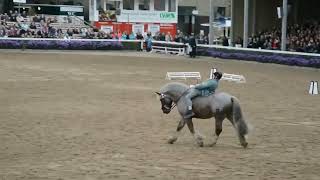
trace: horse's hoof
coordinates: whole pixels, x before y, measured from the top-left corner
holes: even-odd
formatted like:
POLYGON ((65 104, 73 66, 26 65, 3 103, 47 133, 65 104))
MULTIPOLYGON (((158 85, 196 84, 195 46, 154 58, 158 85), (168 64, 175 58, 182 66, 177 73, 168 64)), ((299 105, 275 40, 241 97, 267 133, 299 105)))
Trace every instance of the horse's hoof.
POLYGON ((207 146, 212 147, 216 145, 216 141, 215 143, 212 143, 207 146))
POLYGON ((199 147, 204 147, 204 143, 202 142, 198 142, 199 147))
POLYGON ((175 141, 176 143, 177 138, 171 138, 167 141, 169 145, 170 144, 174 144, 175 141))
POLYGON ((246 141, 245 143, 240 144, 243 146, 243 148, 247 148, 248 144, 246 141))

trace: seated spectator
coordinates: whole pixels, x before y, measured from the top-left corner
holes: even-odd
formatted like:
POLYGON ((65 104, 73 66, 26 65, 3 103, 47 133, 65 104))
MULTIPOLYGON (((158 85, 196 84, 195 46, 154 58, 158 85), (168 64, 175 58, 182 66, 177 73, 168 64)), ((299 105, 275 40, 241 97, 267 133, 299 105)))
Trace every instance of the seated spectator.
POLYGON ((137 40, 143 40, 143 34, 142 36, 141 32, 137 32, 136 37, 137 40))
POLYGON ((133 31, 132 31, 129 36, 130 41, 131 40, 135 40, 136 38, 136 37, 133 31))
POLYGON ((41 23, 41 21, 46 22, 46 18, 43 13, 42 15, 41 13, 41 15, 39 19, 41 23))
POLYGON ((161 33, 159 37, 159 41, 166 41, 166 37, 165 33, 161 33))
POLYGON ((124 31, 121 37, 122 38, 118 38, 124 40, 128 39, 127 36, 127 32, 125 30, 125 33, 124 31))
POLYGON ((37 29, 36 24, 33 22, 31 23, 29 28, 32 29, 37 29))
POLYGON ((21 15, 23 18, 27 18, 27 14, 26 11, 23 11, 21 15))
POLYGON ((17 22, 16 17, 18 16, 18 12, 16 10, 13 14, 12 10, 11 12, 10 15, 11 13, 10 17, 10 21, 13 22, 17 22))
POLYGON ((21 16, 21 14, 17 14, 19 15, 16 17, 16 22, 18 22, 19 23, 24 21, 24 17, 21 16))
POLYGON ((35 15, 32 20, 34 21, 32 22, 40 22, 40 17, 37 15, 35 15))
POLYGON ((165 41, 170 42, 173 40, 173 39, 170 32, 168 32, 165 36, 165 41))
POLYGON ((242 47, 243 45, 243 41, 241 37, 238 37, 236 41, 235 42, 236 46, 238 46, 242 47))
POLYGON ((74 36, 73 35, 73 31, 69 29, 67 29, 67 33, 66 34, 70 37, 74 36))

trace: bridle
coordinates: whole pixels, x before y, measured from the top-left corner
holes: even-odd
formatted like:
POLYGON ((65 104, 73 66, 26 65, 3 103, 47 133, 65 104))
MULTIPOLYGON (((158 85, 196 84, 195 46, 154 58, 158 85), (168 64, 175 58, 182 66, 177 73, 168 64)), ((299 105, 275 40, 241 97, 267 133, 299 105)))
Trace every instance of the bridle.
POLYGON ((191 88, 189 88, 183 92, 178 98, 175 104, 172 99, 170 97, 166 97, 166 95, 162 93, 158 94, 160 95, 160 100, 162 104, 162 109, 165 109, 169 111, 169 112, 174 109, 177 105, 177 104, 183 95, 185 95, 185 93, 191 88), (169 98, 171 102, 170 106, 166 105, 168 104, 163 101, 166 101, 165 98, 169 98))
POLYGON ((160 96, 161 105, 162 105, 161 109, 164 110, 168 111, 170 112, 175 106, 175 102, 174 104, 172 100, 171 98, 166 96, 166 95, 161 93, 160 96), (170 104, 166 102, 167 101, 171 102, 170 103, 170 104), (174 105, 172 106, 173 103, 174 105))

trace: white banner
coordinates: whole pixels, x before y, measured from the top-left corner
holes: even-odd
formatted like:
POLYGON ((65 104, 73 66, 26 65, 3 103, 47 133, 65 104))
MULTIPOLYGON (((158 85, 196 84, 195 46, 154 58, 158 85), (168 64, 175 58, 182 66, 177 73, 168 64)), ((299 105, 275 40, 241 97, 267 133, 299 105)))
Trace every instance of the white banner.
POLYGON ((143 33, 144 31, 144 25, 142 24, 136 24, 132 25, 132 30, 135 34, 139 32, 139 33, 143 33))
POLYGON ((148 32, 152 32, 151 33, 153 37, 157 32, 160 32, 160 25, 153 24, 149 24, 148 27, 148 32))
POLYGON ((66 6, 62 6, 61 8, 60 6, 60 11, 69 12, 83 12, 83 7, 78 7, 66 6))
POLYGON ((117 21, 120 22, 138 22, 157 23, 177 23, 178 21, 177 13, 176 12, 172 12, 154 11, 138 11, 122 10, 120 16, 117 16, 117 21))
POLYGON ((26 3, 26 0, 13 0, 14 3, 26 3))
POLYGON ((113 26, 111 25, 102 25, 101 28, 101 30, 107 33, 109 33, 113 32, 113 26))

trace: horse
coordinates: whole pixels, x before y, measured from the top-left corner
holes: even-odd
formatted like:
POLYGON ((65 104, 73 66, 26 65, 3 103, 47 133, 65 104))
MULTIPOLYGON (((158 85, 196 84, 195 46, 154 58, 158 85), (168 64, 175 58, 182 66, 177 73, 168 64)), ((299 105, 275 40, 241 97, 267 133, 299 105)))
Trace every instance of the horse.
POLYGON ((194 137, 196 142, 200 147, 204 146, 203 138, 201 134, 195 131, 194 128, 192 118, 207 119, 214 117, 215 119, 215 136, 212 143, 209 143, 209 146, 214 146, 217 142, 220 135, 222 131, 222 124, 224 119, 227 118, 231 123, 235 129, 237 133, 240 143, 243 148, 247 148, 248 144, 246 139, 249 131, 249 125, 245 119, 244 119, 239 100, 235 97, 227 93, 223 92, 217 92, 209 96, 201 96, 197 97, 192 100, 193 112, 194 113, 193 117, 189 119, 183 118, 188 110, 185 101, 185 95, 191 88, 185 84, 177 82, 171 82, 161 87, 160 91, 155 93, 160 96, 161 108, 164 114, 169 114, 174 107, 176 106, 181 117, 181 119, 178 124, 175 134, 169 138, 168 143, 172 144, 177 141, 179 133, 187 123, 190 132, 194 137))

